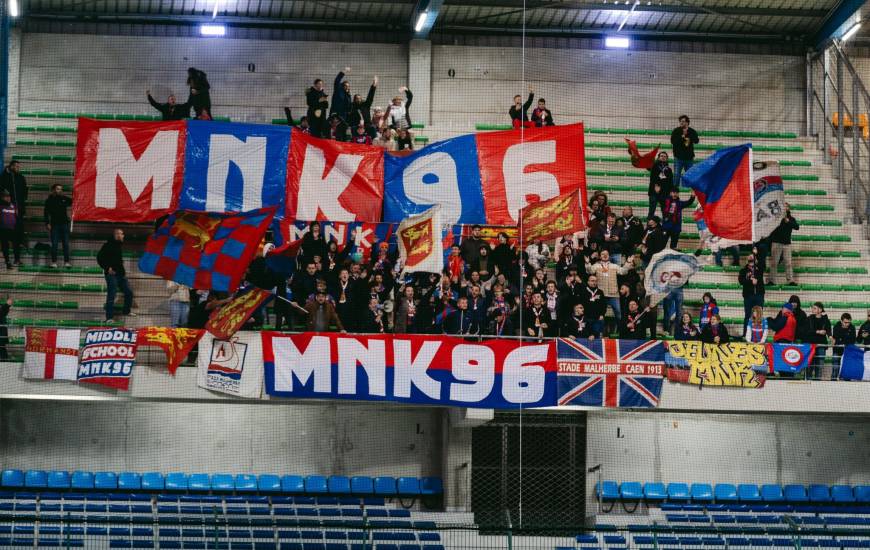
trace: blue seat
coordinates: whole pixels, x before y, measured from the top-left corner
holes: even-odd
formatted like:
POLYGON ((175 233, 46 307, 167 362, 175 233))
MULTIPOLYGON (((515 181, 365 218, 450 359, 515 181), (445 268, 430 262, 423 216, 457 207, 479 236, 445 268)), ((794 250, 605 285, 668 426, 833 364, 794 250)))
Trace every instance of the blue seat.
POLYGON ((629 500, 639 500, 643 498, 643 492, 641 483, 637 482, 623 482, 620 486, 620 494, 622 499, 629 500))
POLYGON ((329 476, 327 480, 327 486, 329 494, 350 494, 351 492, 350 479, 345 476, 329 476))
POLYGON ((296 475, 285 475, 281 477, 281 490, 285 493, 305 493, 305 481, 304 477, 296 475))
POLYGON ((187 474, 178 472, 174 472, 166 475, 165 480, 165 490, 182 491, 187 491, 189 484, 189 478, 187 474))
POLYGON ((118 488, 118 476, 113 472, 102 471, 94 473, 94 488, 100 490, 114 490, 118 488))
POLYGON ((305 493, 324 494, 328 492, 327 485, 327 480, 325 476, 317 475, 308 475, 305 480, 305 493))
POLYGON ((667 498, 667 492, 663 483, 657 482, 646 482, 643 487, 643 491, 645 499, 652 501, 660 501, 667 498))
POLYGON ((155 472, 147 472, 141 475, 141 489, 152 491, 161 491, 165 489, 165 478, 161 473, 155 472))
MULTIPOLYGON (((258 488, 258 481, 257 476, 250 474, 237 474, 233 479, 233 483, 237 491, 242 492, 256 492, 258 488)), ((214 486, 214 479, 213 484, 214 486)))
POLYGON ((713 490, 711 485, 706 483, 693 483, 690 488, 691 497, 693 502, 712 502, 713 498, 713 490))
POLYGON ((856 502, 856 500, 852 487, 847 485, 833 485, 830 489, 830 495, 833 502, 842 503, 851 503, 856 502))
POLYGON ((138 490, 142 489, 142 477, 140 474, 133 472, 120 472, 117 477, 117 488, 124 490, 138 490))
POLYGON ((811 484, 809 487, 808 495, 810 502, 816 503, 831 502, 831 495, 829 487, 827 485, 817 484, 811 484))
POLYGON ((93 472, 87 471, 76 471, 72 473, 71 482, 71 488, 82 490, 89 490, 94 488, 94 476, 93 472))
POLYGON ((47 488, 47 472, 40 470, 28 470, 25 474, 25 486, 31 488, 47 488))
POLYGON ((439 495, 443 493, 443 482, 441 477, 424 477, 420 479, 420 491, 422 495, 439 495))
POLYGON ((374 494, 379 495, 391 496, 397 494, 396 482, 395 478, 387 476, 383 476, 374 478, 374 494))
POLYGON ((618 482, 611 480, 605 480, 596 485, 596 493, 604 500, 617 500, 620 496, 618 482))
POLYGON ((257 479, 257 490, 266 493, 277 493, 281 492, 281 481, 280 477, 274 474, 260 474, 257 479))
POLYGON ((766 484, 761 486, 760 494, 763 501, 768 503, 779 502, 784 502, 783 490, 781 486, 777 484, 766 484))
POLYGON ((860 503, 870 503, 870 485, 860 485, 854 487, 853 491, 856 501, 860 503))
MULTIPOLYGON (((211 488, 211 483, 209 474, 203 473, 194 473, 187 476, 186 486, 182 488, 198 491, 209 491, 211 488)), ((176 489, 176 487, 170 487, 170 484, 174 485, 180 479, 175 477, 171 483, 169 477, 167 477, 167 489, 176 489)), ((173 476, 175 474, 169 474, 169 476, 173 476)))
POLYGON ((50 471, 48 474, 47 484, 48 488, 57 489, 70 489, 70 474, 66 471, 50 471))
POLYGON ((790 484, 785 486, 783 492, 786 502, 808 502, 809 500, 806 489, 803 485, 790 484))
POLYGON ((419 479, 415 477, 400 477, 397 481, 397 491, 399 495, 408 495, 415 496, 420 494, 420 486, 419 479))
POLYGON ((754 484, 739 484, 737 488, 737 494, 740 502, 758 502, 762 500, 758 486, 754 484))
POLYGON ((374 484, 372 478, 368 476, 355 476, 351 478, 351 493, 355 495, 368 495, 374 493, 374 484))
POLYGON ((676 482, 667 484, 667 494, 668 500, 676 502, 685 502, 689 500, 691 495, 690 494, 688 485, 685 483, 676 482))
POLYGON ((25 487, 25 475, 23 471, 15 469, 8 469, 3 471, 0 477, 0 484, 4 487, 25 487))
POLYGON ((723 484, 717 484, 714 489, 714 499, 718 502, 738 502, 737 489, 733 484, 721 483, 723 484))

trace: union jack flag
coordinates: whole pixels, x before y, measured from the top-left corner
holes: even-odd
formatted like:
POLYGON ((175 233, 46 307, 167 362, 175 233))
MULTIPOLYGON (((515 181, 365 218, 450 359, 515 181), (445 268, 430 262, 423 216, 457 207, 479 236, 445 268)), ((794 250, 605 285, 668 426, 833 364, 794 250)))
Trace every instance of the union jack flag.
POLYGON ((661 393, 664 370, 664 348, 661 341, 599 339, 579 341, 560 338, 557 342, 558 364, 558 380, 559 406, 570 405, 597 407, 657 407, 661 393))

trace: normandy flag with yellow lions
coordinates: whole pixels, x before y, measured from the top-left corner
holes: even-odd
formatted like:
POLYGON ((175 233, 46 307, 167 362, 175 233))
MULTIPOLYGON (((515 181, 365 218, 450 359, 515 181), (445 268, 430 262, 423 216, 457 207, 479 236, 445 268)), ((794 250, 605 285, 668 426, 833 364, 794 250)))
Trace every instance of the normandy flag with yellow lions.
POLYGON ((138 330, 139 340, 139 346, 155 346, 163 350, 167 358, 167 367, 171 375, 175 375, 177 368, 205 333, 204 329, 158 327, 145 327, 138 330))
POLYGON ((406 218, 400 223, 396 233, 401 262, 403 266, 403 274, 418 272, 441 273, 444 268, 444 254, 442 246, 443 234, 440 205, 436 205, 421 214, 406 218))
POLYGON ((269 291, 254 287, 242 289, 234 296, 232 300, 214 311, 210 316, 205 326, 206 330, 218 339, 229 340, 232 335, 239 331, 258 308, 272 298, 273 294, 269 291))
POLYGON ((547 200, 531 204, 522 209, 520 214, 521 226, 522 246, 539 241, 550 241, 585 229, 585 215, 579 189, 547 200))

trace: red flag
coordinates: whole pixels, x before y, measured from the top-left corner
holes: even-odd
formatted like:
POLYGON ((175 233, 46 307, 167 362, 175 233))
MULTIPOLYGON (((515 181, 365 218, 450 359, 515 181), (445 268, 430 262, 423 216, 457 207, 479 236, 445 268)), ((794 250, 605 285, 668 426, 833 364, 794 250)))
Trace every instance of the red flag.
POLYGON ((632 166, 645 169, 651 169, 654 164, 660 148, 660 146, 658 146, 648 153, 641 155, 640 154, 637 147, 636 141, 625 138, 625 140, 628 146, 628 151, 631 158, 632 166))
POLYGON ((167 358, 167 367, 170 373, 174 376, 177 369, 180 364, 198 342, 205 332, 203 329, 150 327, 139 329, 139 346, 156 346, 163 350, 167 358))
POLYGON ((545 241, 554 239, 567 234, 572 234, 585 228, 585 205, 580 199, 580 195, 578 190, 527 206, 521 210, 522 245, 539 240, 545 241))
POLYGON ((229 302, 212 313, 204 328, 220 340, 227 340, 240 329, 251 316, 255 310, 272 297, 271 292, 258 288, 253 288, 248 291, 240 293, 229 302))

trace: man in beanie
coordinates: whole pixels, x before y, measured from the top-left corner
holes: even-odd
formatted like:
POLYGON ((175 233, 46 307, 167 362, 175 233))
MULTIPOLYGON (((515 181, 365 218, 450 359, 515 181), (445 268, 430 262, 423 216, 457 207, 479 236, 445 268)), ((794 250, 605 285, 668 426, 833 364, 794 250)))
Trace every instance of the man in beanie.
POLYGON ((776 331, 774 335, 774 342, 789 343, 794 343, 797 330, 797 322, 793 312, 795 307, 789 302, 785 302, 776 318, 769 318, 768 323, 769 330, 776 331))

